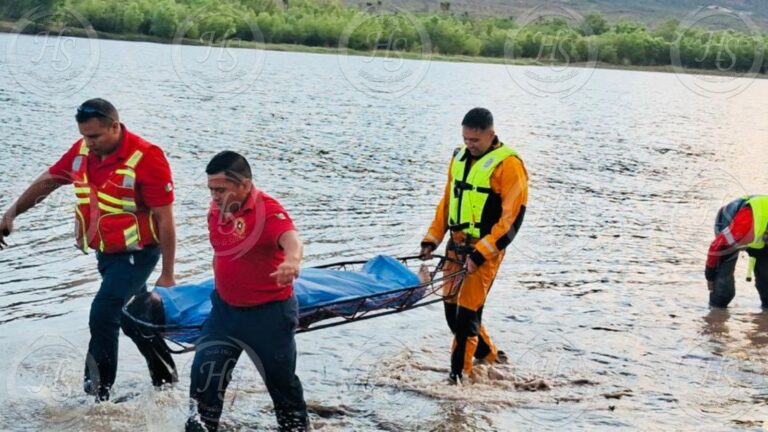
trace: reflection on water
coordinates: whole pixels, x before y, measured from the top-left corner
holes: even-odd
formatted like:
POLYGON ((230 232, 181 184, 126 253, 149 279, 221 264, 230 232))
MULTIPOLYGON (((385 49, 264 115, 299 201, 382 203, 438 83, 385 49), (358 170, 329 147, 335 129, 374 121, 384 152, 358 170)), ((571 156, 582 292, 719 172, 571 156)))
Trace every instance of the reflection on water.
POLYGON ((718 345, 722 345, 727 341, 733 339, 729 332, 727 321, 730 319, 730 312, 726 309, 712 308, 708 314, 704 318, 705 323, 702 332, 703 335, 709 335, 713 344, 718 345))
POLYGON ((747 337, 754 348, 761 348, 767 344, 768 344, 768 314, 764 311, 760 313, 752 314, 752 319, 751 319, 753 326, 747 333, 747 337))
POLYGON ((747 358, 756 353, 768 343, 768 310, 755 313, 747 313, 743 315, 732 317, 730 312, 725 309, 713 308, 704 318, 704 324, 702 330, 702 335, 707 336, 710 341, 713 354, 747 358))
MULTIPOLYGON (((737 195, 766 192, 765 180, 768 82, 756 81, 747 92, 728 100, 694 95, 670 74, 598 70, 581 90, 569 98, 541 98, 522 92, 509 77, 527 70, 496 65, 432 63, 420 85, 393 101, 361 92, 347 82, 335 56, 268 52, 258 79, 236 96, 191 90, 175 73, 168 45, 98 41, 100 60, 89 85, 77 94, 44 96, 25 90, 7 70, 0 67, 0 122, 3 132, 1 168, 14 174, 0 177, 0 207, 6 208, 28 181, 52 162, 77 138, 71 114, 82 100, 100 95, 114 101, 129 128, 164 147, 176 178, 179 280, 195 280, 210 275, 210 250, 205 229, 206 195, 204 167, 211 155, 224 148, 242 152, 251 160, 258 185, 284 202, 305 237, 308 263, 379 254, 415 253, 442 190, 451 150, 460 143, 459 120, 469 107, 484 105, 494 112, 500 137, 521 151, 531 176, 529 212, 488 300, 484 319, 497 344, 510 354, 509 365, 479 366, 477 377, 461 389, 444 385, 451 339, 438 306, 298 336, 299 368, 316 427, 321 430, 556 430, 567 429, 712 430, 760 428, 767 419, 766 348, 768 321, 753 288, 738 280, 736 299, 727 311, 709 310, 702 268, 716 209, 737 195)), ((20 220, 10 249, 0 253, 0 357, 3 361, 0 425, 3 430, 179 430, 186 416, 189 355, 180 355, 181 384, 159 392, 152 389, 141 357, 126 339, 122 345, 115 395, 124 403, 96 405, 79 393, 90 303, 99 283, 94 260, 71 249, 71 191, 60 190, 20 220)), ((253 366, 241 361, 226 402, 225 430, 274 429, 269 398, 253 366)), ((9 36, 0 34, 0 58, 6 58, 9 36)))

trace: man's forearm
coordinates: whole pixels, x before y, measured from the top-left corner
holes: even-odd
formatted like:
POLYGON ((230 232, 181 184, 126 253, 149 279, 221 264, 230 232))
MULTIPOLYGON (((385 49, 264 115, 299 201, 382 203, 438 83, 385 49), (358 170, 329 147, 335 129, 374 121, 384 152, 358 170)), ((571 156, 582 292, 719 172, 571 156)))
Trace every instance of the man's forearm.
POLYGON ((435 215, 426 235, 422 240, 422 243, 430 243, 434 245, 433 251, 439 245, 448 229, 448 213, 447 204, 450 197, 448 192, 446 192, 441 199, 435 210, 435 215))
POLYGON ((300 263, 303 258, 303 243, 297 239, 295 243, 291 242, 288 244, 292 245, 287 248, 285 252, 286 259, 290 259, 300 263))
POLYGON ((161 274, 165 276, 172 277, 174 274, 176 242, 175 224, 172 214, 168 215, 165 215, 158 220, 159 230, 160 249, 162 256, 162 267, 161 274))
POLYGON ((9 207, 3 216, 5 218, 14 219, 19 215, 24 213, 41 201, 45 199, 50 193, 60 187, 60 184, 57 182, 46 172, 33 181, 23 193, 19 197, 14 204, 9 207))
POLYGON ((174 274, 176 240, 175 229, 171 221, 171 226, 160 230, 160 246, 162 257, 162 274, 168 276, 173 276, 174 274))
POLYGON ((283 249, 286 261, 291 260, 299 264, 303 258, 303 243, 296 232, 294 230, 293 232, 289 232, 283 235, 280 240, 280 245, 283 249))

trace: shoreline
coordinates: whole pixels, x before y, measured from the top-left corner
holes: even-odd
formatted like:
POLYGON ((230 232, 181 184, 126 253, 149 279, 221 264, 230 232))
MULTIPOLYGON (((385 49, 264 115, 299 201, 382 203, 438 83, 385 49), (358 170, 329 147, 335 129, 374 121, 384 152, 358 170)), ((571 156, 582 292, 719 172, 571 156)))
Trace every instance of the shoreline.
MULTIPOLYGON (((513 59, 479 56, 432 54, 428 56, 413 52, 397 51, 403 59, 418 60, 425 60, 443 62, 511 65, 516 66, 548 66, 527 58, 513 59)), ((174 44, 177 40, 138 34, 119 34, 69 27, 60 28, 49 26, 42 30, 55 32, 72 37, 84 38, 95 37, 99 39, 132 42, 141 42, 163 44, 167 45, 174 44)), ((282 44, 241 41, 241 48, 252 49, 258 49, 269 51, 306 53, 332 55, 342 55, 338 47, 319 47, 295 44, 282 44)), ((637 71, 675 74, 682 72, 671 65, 652 66, 630 65, 620 65, 598 61, 592 66, 597 69, 637 71)), ((749 72, 742 73, 709 69, 699 69, 685 68, 681 71, 686 74, 728 77, 745 77, 749 72)), ((15 22, 0 20, 0 33, 16 33, 15 22)), ((359 56, 384 56, 379 54, 374 54, 370 51, 347 49, 344 54, 359 56)), ((205 46, 210 45, 201 41, 183 38, 177 41, 184 45, 197 46, 205 46)), ((768 74, 759 72, 748 78, 768 79, 768 74)), ((582 68, 590 66, 590 62, 570 63, 571 66, 582 68)), ((28 35, 39 32, 41 28, 36 28, 35 31, 21 32, 28 35)))

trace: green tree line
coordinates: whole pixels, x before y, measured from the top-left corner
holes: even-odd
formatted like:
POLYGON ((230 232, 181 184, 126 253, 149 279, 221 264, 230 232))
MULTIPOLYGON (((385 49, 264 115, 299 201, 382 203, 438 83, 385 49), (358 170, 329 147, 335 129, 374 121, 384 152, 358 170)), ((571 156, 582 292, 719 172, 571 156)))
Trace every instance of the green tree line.
POLYGON ((20 19, 36 6, 51 13, 41 14, 47 21, 39 24, 79 27, 86 23, 99 31, 120 34, 153 36, 165 39, 180 37, 211 43, 229 39, 254 40, 258 42, 336 47, 341 43, 355 50, 396 50, 420 53, 427 51, 437 54, 533 59, 542 62, 585 62, 596 60, 617 65, 660 66, 678 63, 685 67, 745 72, 758 66, 764 74, 768 68, 768 34, 751 34, 730 30, 711 30, 697 27, 682 29, 679 21, 671 19, 653 28, 631 21, 608 22, 601 14, 588 14, 579 23, 553 18, 524 23, 517 22, 514 17, 485 17, 457 16, 445 10, 440 13, 413 13, 395 12, 378 2, 365 8, 347 6, 334 0, 0 0, 0 15, 8 19, 20 19))

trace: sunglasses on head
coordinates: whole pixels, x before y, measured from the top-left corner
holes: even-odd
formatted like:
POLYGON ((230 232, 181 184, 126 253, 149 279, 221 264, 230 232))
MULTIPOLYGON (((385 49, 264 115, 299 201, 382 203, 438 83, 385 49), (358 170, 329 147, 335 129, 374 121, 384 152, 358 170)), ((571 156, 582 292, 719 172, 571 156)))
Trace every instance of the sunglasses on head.
POLYGON ((113 117, 94 107, 89 105, 82 105, 77 108, 77 114, 95 115, 115 121, 113 117))

